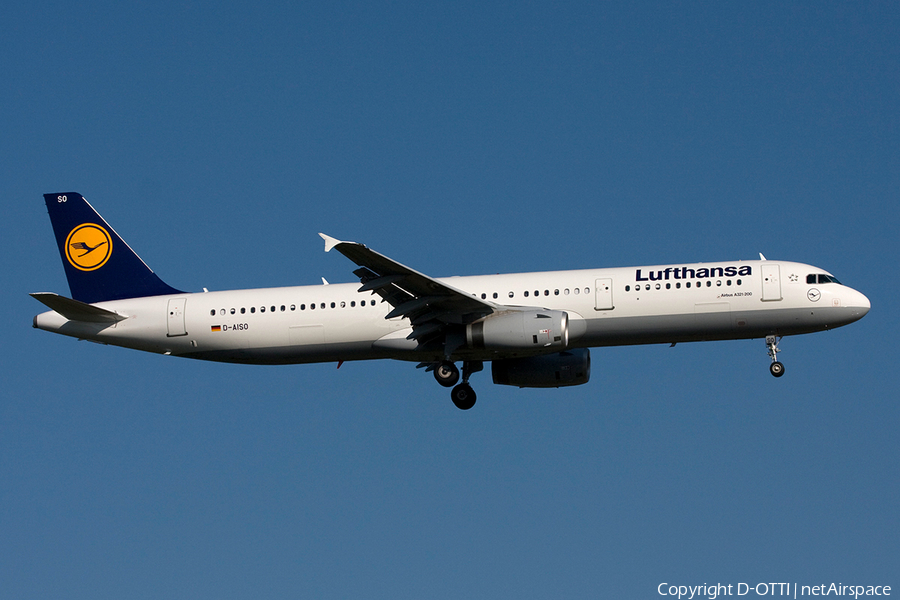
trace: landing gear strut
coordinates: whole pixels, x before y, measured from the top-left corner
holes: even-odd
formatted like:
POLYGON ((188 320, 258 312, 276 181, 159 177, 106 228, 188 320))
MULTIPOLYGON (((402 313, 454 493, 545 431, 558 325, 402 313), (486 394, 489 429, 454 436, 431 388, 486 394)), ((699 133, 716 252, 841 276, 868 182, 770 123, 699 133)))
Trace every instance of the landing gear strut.
POLYGON ((463 382, 452 389, 451 398, 455 406, 461 410, 468 410, 472 408, 476 402, 477 396, 468 381, 471 374, 483 370, 483 361, 465 361, 463 364, 463 382))
POLYGON ((777 360, 777 353, 781 351, 778 347, 778 342, 782 338, 772 335, 766 336, 766 343, 768 350, 768 354, 773 361, 770 366, 770 372, 775 377, 780 377, 784 374, 785 368, 783 364, 777 360))

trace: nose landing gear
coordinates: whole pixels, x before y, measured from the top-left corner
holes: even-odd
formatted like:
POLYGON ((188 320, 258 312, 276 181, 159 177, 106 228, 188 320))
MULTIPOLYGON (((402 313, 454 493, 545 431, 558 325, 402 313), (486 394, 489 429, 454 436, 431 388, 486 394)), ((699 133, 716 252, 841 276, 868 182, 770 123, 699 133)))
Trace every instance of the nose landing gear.
POLYGON ((775 377, 780 377, 784 374, 785 368, 783 364, 777 360, 777 353, 781 351, 778 347, 778 342, 782 338, 772 335, 766 336, 766 343, 768 350, 768 354, 772 360, 770 367, 770 373, 775 377))

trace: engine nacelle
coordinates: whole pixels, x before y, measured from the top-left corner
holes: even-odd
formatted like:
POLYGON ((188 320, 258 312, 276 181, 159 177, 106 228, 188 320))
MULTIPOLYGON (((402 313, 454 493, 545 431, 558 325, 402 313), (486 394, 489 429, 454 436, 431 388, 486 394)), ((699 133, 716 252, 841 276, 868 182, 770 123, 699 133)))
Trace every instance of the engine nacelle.
POLYGON ((506 312, 489 316, 482 320, 467 326, 466 333, 468 347, 478 349, 526 350, 545 348, 556 348, 563 349, 567 347, 569 334, 568 327, 568 314, 562 311, 548 310, 507 311, 506 312))
POLYGON ((492 377, 495 384, 516 386, 522 388, 553 388, 585 384, 590 379, 590 354, 588 349, 580 348, 554 354, 516 359, 496 360, 492 362, 492 377))

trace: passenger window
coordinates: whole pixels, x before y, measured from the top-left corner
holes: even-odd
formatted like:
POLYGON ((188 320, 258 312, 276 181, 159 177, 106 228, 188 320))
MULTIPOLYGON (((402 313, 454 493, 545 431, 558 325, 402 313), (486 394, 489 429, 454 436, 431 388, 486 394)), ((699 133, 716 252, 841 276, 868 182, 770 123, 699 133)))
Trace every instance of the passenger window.
POLYGON ((231 308, 230 310, 230 314, 234 315, 236 313, 236 309, 235 308, 231 308))
POLYGON ((242 307, 240 310, 241 315, 246 313, 246 308, 242 307))
POLYGON ((315 303, 311 303, 310 306, 310 310, 314 310, 316 309, 316 305, 315 303))
POLYGON ((580 294, 580 288, 575 288, 574 291, 575 294, 578 295, 580 294))
POLYGON ((275 312, 276 311, 276 307, 275 306, 271 306, 270 308, 271 312, 275 312))
POLYGON ((210 312, 211 317, 216 315, 216 311, 217 310, 213 309, 210 312))
POLYGON ((481 295, 481 299, 486 299, 486 293, 482 293, 481 295))
POLYGON ((340 303, 340 307, 343 308, 347 307, 346 306, 346 302, 345 301, 341 301, 340 303))
POLYGON ((529 297, 529 291, 525 291, 524 293, 524 297, 529 297))
POLYGON ((625 291, 628 292, 630 291, 630 285, 626 285, 625 287, 625 291))
POLYGON ((296 305, 292 304, 290 307, 291 312, 296 310, 296 305))
POLYGON ((285 305, 281 305, 280 307, 280 311, 283 312, 287 309, 286 308, 285 305))
POLYGON ((514 296, 514 292, 510 291, 508 294, 509 298, 513 298, 514 296))
POLYGON ((266 312, 266 308, 267 307, 263 306, 261 307, 260 308, 260 312, 262 313, 266 312))
POLYGON ((498 298, 498 293, 496 292, 494 292, 492 296, 494 300, 498 298))
POLYGON ((256 310, 256 309, 257 308, 253 307, 252 306, 250 310, 251 314, 255 314, 256 310))
POLYGON ((671 289, 671 283, 666 283, 666 289, 671 289))
POLYGON ((226 310, 223 308, 221 309, 220 310, 220 315, 224 315, 223 316, 226 314, 226 310))
POLYGON ((690 288, 691 286, 691 282, 686 282, 685 286, 687 287, 685 288, 690 288))

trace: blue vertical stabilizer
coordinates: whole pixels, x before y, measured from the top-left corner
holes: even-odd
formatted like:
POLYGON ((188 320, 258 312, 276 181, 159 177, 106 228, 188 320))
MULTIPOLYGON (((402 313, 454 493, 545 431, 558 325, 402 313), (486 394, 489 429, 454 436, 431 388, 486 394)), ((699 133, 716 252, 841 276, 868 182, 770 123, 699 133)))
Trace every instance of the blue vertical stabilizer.
POLYGON ((87 303, 93 303, 112 300, 183 293, 163 282, 118 235, 84 198, 75 192, 48 194, 44 196, 72 296, 76 300, 87 303))

